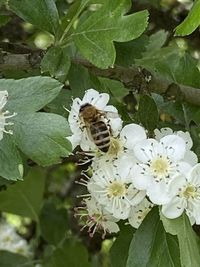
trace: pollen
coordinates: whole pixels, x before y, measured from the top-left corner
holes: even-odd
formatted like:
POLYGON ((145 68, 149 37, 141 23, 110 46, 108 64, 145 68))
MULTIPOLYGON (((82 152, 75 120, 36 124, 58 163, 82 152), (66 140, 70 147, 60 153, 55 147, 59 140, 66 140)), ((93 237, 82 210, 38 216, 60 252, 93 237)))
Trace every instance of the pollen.
POLYGON ((195 198, 199 197, 199 192, 198 192, 196 187, 192 185, 188 185, 184 190, 182 193, 184 198, 185 197, 187 199, 191 198, 195 199, 195 198))
POLYGON ((126 185, 124 183, 116 182, 116 181, 114 182, 109 186, 108 191, 108 196, 112 198, 113 197, 122 197, 126 194, 127 188, 126 190, 126 185))
POLYGON ((169 165, 169 161, 165 158, 160 158, 153 160, 151 163, 151 168, 153 172, 157 175, 162 176, 162 175, 166 175, 166 174, 168 171, 170 166, 169 165))
POLYGON ((115 138, 111 138, 110 147, 108 152, 109 154, 114 156, 123 151, 123 146, 120 141, 119 139, 115 138))

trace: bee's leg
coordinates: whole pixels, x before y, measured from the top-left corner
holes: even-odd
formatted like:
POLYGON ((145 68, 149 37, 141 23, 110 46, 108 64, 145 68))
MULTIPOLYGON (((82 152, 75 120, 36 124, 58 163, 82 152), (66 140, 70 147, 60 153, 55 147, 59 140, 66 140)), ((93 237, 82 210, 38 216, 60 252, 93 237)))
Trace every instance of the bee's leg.
POLYGON ((80 122, 80 128, 82 132, 86 129, 86 125, 82 122, 80 122))

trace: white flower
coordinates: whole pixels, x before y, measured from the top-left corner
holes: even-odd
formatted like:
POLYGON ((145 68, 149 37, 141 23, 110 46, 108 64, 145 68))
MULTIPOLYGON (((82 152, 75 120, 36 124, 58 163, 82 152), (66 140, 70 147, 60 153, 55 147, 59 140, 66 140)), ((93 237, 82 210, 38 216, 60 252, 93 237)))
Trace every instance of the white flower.
POLYGON ((179 217, 184 211, 185 210, 190 219, 192 223, 200 224, 200 164, 198 164, 192 168, 186 175, 179 175, 170 183, 169 188, 170 191, 173 196, 171 200, 168 204, 162 206, 162 213, 163 213, 165 217, 172 219, 179 217))
MULTIPOLYGON (((147 192, 138 190, 133 186, 132 182, 132 178, 130 175, 130 170, 123 166, 121 169, 117 166, 108 163, 104 163, 104 164, 94 171, 93 175, 88 182, 87 187, 90 193, 100 204, 104 206, 106 210, 112 214, 115 218, 120 219, 126 219, 128 218, 131 207, 140 203, 144 198, 147 192)), ((127 166, 131 166, 130 161, 127 166)))
POLYGON ((3 113, 3 109, 7 102, 8 96, 8 92, 6 91, 0 91, 0 140, 4 139, 3 138, 3 133, 13 134, 12 130, 7 130, 6 131, 5 126, 12 125, 14 124, 11 122, 6 122, 6 119, 8 119, 16 115, 16 113, 15 113, 11 115, 9 115, 9 111, 4 111, 3 113))
POLYGON ((4 250, 8 251, 26 256, 30 256, 30 249, 28 244, 26 240, 22 238, 16 233, 15 228, 11 225, 5 222, 0 221, 0 250, 4 250))
POLYGON ((137 205, 132 207, 130 213, 128 220, 130 225, 137 229, 140 225, 146 216, 152 208, 153 206, 154 205, 145 198, 142 202, 137 205))
POLYGON ((72 131, 72 136, 66 138, 72 143, 73 149, 79 145, 83 151, 93 151, 98 150, 96 146, 90 136, 89 137, 88 131, 83 119, 80 115, 80 108, 87 104, 91 104, 93 106, 98 110, 107 115, 102 117, 102 121, 106 123, 110 128, 113 136, 117 136, 122 126, 122 122, 119 116, 116 108, 112 106, 107 104, 109 100, 109 95, 106 93, 100 93, 93 89, 86 90, 86 92, 82 100, 79 98, 74 99, 68 119, 71 131, 72 131), (116 114, 114 117, 108 115, 112 113, 116 114))
POLYGON ((109 162, 114 164, 123 169, 123 171, 125 170, 129 170, 133 165, 135 163, 135 159, 133 155, 133 149, 136 144, 141 141, 145 140, 147 137, 144 128, 137 124, 131 124, 127 125, 123 128, 118 136, 119 137, 111 137, 110 147, 107 153, 103 154, 96 154, 94 158, 93 157, 92 168, 94 169, 98 169, 100 165, 101 166, 109 162))
POLYGON ((155 138, 156 140, 160 141, 161 138, 168 135, 176 134, 185 140, 186 148, 186 152, 183 160, 186 162, 187 162, 193 166, 197 164, 198 160, 197 156, 192 150, 191 152, 192 145, 193 147, 193 142, 189 132, 185 132, 181 131, 173 132, 174 131, 170 128, 166 127, 167 128, 156 129, 154 130, 155 138))
POLYGON ((135 187, 141 190, 147 190, 147 194, 152 202, 155 204, 165 204, 170 201, 171 197, 167 189, 169 184, 177 174, 183 172, 188 171, 191 167, 191 165, 183 161, 185 156, 186 148, 186 144, 184 140, 180 137, 176 135, 169 135, 160 139, 160 142, 153 139, 148 139, 138 144, 134 148, 134 154, 138 161, 136 165, 132 168, 133 178, 133 183, 135 187))
POLYGON ((87 227, 88 227, 88 231, 91 237, 93 237, 96 231, 97 232, 102 232, 103 230, 102 238, 105 238, 106 232, 111 233, 115 233, 119 231, 119 227, 116 222, 119 220, 115 218, 104 209, 102 205, 101 205, 93 198, 88 198, 90 199, 86 199, 83 201, 84 205, 83 207, 80 207, 76 209, 76 215, 80 216, 80 218, 84 218, 85 217, 87 218, 85 224, 82 228, 82 230, 87 227))

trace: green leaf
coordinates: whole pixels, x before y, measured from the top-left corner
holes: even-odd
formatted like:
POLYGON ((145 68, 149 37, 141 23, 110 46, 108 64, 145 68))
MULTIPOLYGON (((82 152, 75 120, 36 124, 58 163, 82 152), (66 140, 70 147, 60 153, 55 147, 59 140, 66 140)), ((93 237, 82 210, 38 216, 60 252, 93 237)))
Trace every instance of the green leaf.
POLYGON ((6 251, 0 251, 0 266, 3 267, 34 267, 34 265, 31 260, 25 257, 18 254, 13 253, 6 251))
POLYGON ((139 59, 143 57, 144 52, 147 51, 147 46, 149 42, 149 38, 148 36, 143 34, 138 38, 134 40, 128 42, 122 43, 117 43, 115 44, 116 52, 116 64, 119 65, 126 66, 130 66, 134 64, 135 60, 135 59, 139 59))
POLYGON ((72 91, 72 95, 74 98, 77 97, 81 98, 85 94, 85 90, 89 89, 90 88, 94 88, 97 90, 101 90, 101 84, 96 76, 91 75, 86 68, 83 67, 78 65, 72 64, 71 63, 71 67, 69 71, 68 76, 70 87, 72 91))
MULTIPOLYGON (((0 27, 1 27, 5 25, 9 22, 11 18, 9 16, 5 15, 0 15, 0 27)), ((1 6, 1 2, 0 4, 1 6)))
POLYGON ((91 267, 91 266, 88 260, 88 254, 86 248, 80 243, 73 240, 66 240, 65 244, 60 248, 56 250, 55 251, 51 257, 46 259, 46 261, 44 265, 44 267, 67 267, 65 266, 74 267, 91 267))
POLYGON ((57 209, 53 203, 46 203, 43 207, 43 208, 40 215, 40 220, 41 232, 44 239, 49 243, 55 245, 59 245, 60 242, 65 238, 65 234, 68 228, 67 226, 68 222, 67 210, 63 208, 59 209, 57 209))
POLYGON ((48 103, 52 101, 59 93, 63 85, 54 79, 47 77, 43 77, 40 76, 36 77, 32 77, 18 80, 8 79, 0 79, 0 90, 7 90, 9 95, 8 101, 6 105, 6 109, 7 109, 11 112, 32 112, 37 111, 44 107, 48 103))
POLYGON ((20 17, 26 21, 38 27, 43 30, 47 31, 51 33, 56 34, 56 31, 58 31, 59 23, 59 17, 57 9, 54 0, 33 0, 35 1, 29 0, 9 0, 9 6, 13 12, 14 12, 20 17))
POLYGON ((168 219, 161 214, 161 218, 163 222, 164 227, 167 232, 173 235, 177 235, 179 243, 180 250, 181 266, 184 267, 199 267, 200 257, 200 241, 196 234, 193 230, 189 221, 188 217, 184 214, 180 217, 176 219, 168 219))
POLYGON ((102 89, 101 88, 101 92, 105 92, 109 94, 111 98, 111 102, 112 100, 112 98, 114 98, 119 101, 122 101, 123 97, 125 97, 128 93, 128 91, 121 82, 118 81, 105 78, 99 78, 100 85, 102 89))
POLYGON ((122 225, 124 226, 120 227, 120 231, 119 235, 115 241, 110 251, 111 265, 113 267, 119 267, 126 266, 126 264, 128 256, 128 251, 133 235, 134 230, 132 226, 128 226, 122 225))
POLYGON ((129 251, 129 255, 126 267, 180 267, 179 254, 179 250, 176 241, 173 237, 168 234, 166 234, 161 221, 160 222, 159 214, 157 208, 154 208, 147 216, 139 228, 134 235, 130 245, 129 251))
POLYGON ((61 162, 62 157, 67 157, 71 151, 71 145, 66 138, 70 133, 67 120, 59 115, 47 113, 28 113, 19 115, 13 118, 14 126, 14 134, 13 136, 17 145, 22 152, 35 162, 40 165, 45 166, 61 162))
POLYGON ((142 95, 139 102, 139 108, 138 112, 139 118, 144 127, 150 131, 153 131, 157 126, 157 125, 159 118, 158 110, 155 102, 152 97, 151 97, 147 95, 142 95))
POLYGON ((90 2, 91 5, 91 0, 77 0, 73 2, 72 2, 69 7, 67 11, 67 13, 61 20, 61 30, 59 36, 59 43, 63 45, 68 43, 70 34, 74 31, 74 27, 73 27, 78 18, 82 12, 90 2))
POLYGON ((166 31, 162 30, 161 30, 159 31, 158 31, 150 36, 149 37, 149 41, 147 46, 146 47, 146 53, 145 51, 144 56, 146 55, 147 56, 151 56, 149 55, 153 54, 162 47, 165 43, 167 39, 168 33, 166 31))
MULTIPOLYGON (((160 114, 164 113, 165 114, 169 115, 175 119, 175 120, 181 124, 185 125, 186 121, 185 120, 185 115, 183 110, 182 103, 177 101, 168 101, 164 100, 164 99, 161 95, 155 94, 153 92, 152 96, 154 100, 155 101, 160 114)), ((176 126, 175 124, 174 126, 176 126)))
POLYGON ((25 217, 28 217, 38 222, 38 215, 41 207, 43 196, 45 179, 44 172, 40 169, 33 168, 28 174, 25 178, 24 181, 20 181, 14 184, 9 186, 6 191, 0 192, 0 210, 2 211, 11 213, 25 217))
POLYGON ((49 112, 58 114, 64 116, 62 117, 66 117, 70 114, 63 108, 65 107, 69 110, 72 103, 72 91, 70 90, 64 89, 62 90, 61 90, 58 96, 51 102, 45 107, 45 110, 49 112))
POLYGON ((198 68, 197 69, 197 64, 195 60, 188 53, 180 54, 176 53, 178 54, 173 54, 168 57, 164 58, 162 58, 157 62, 155 64, 155 68, 159 74, 160 74, 167 79, 168 79, 175 82, 176 83, 190 86, 198 88, 200 88, 200 72, 198 68))
POLYGON ((10 136, 9 136, 5 134, 4 135, 3 139, 0 142, 0 176, 4 177, 5 179, 17 181, 15 180, 22 180, 23 176, 23 165, 22 160, 18 151, 10 136))
POLYGON ((175 35, 179 35, 182 36, 191 34, 200 24, 200 0, 196 0, 193 5, 193 6, 185 20, 179 25, 176 28, 175 35))
POLYGON ((66 77, 70 67, 70 59, 68 54, 68 48, 55 47, 51 47, 47 52, 42 60, 41 67, 42 72, 49 72, 51 76, 57 78, 59 81, 64 82, 66 79, 66 77))
POLYGON ((114 46, 113 42, 126 42, 136 38, 140 36, 144 31, 147 26, 148 15, 148 11, 144 11, 138 12, 134 14, 124 16, 127 12, 131 6, 131 1, 127 0, 117 0, 115 1, 108 1, 98 10, 91 15, 85 20, 78 24, 77 28, 73 34, 71 35, 76 45, 84 57, 91 61, 95 65, 101 68, 106 68, 111 66, 114 64, 116 55, 114 46))

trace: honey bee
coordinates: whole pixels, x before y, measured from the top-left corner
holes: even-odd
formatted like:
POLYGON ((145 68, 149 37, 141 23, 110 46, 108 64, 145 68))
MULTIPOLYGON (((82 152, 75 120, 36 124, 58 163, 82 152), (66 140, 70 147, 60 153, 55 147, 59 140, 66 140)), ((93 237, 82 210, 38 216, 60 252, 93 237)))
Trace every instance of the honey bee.
POLYGON ((88 103, 86 103, 80 107, 79 114, 79 115, 83 120, 89 136, 92 141, 93 141, 100 151, 104 153, 108 152, 108 151, 110 147, 111 134, 111 130, 108 124, 107 124, 102 120, 103 116, 105 119, 105 114, 107 113, 99 110, 94 106, 88 103))

